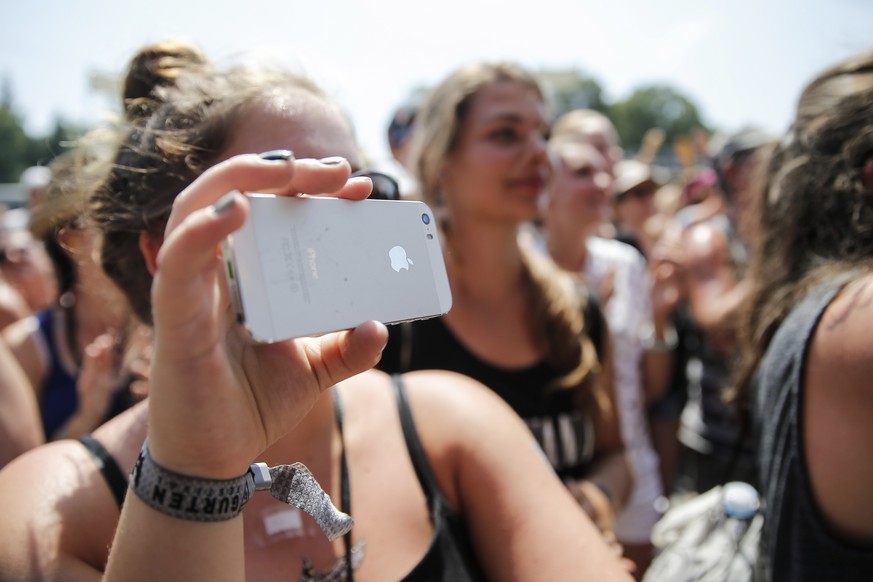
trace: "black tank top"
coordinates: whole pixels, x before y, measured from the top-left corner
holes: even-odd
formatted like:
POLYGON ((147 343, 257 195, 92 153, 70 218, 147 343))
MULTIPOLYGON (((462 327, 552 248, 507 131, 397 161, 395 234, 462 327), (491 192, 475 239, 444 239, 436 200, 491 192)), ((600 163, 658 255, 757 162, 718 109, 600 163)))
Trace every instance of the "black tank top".
MULTIPOLYGON (((486 580, 473 551, 464 520, 448 503, 440 491, 415 428, 413 417, 406 398, 404 386, 399 376, 393 377, 397 402, 404 438, 418 479, 426 498, 433 527, 433 534, 430 546, 424 556, 408 575, 401 580, 405 582, 462 582, 486 580)), ((93 437, 86 435, 78 439, 91 454, 120 508, 123 503, 127 488, 127 480, 109 452, 93 437)), ((349 488, 349 478, 344 444, 341 459, 341 510, 351 515, 349 488)), ((351 531, 344 538, 347 569, 347 582, 353 582, 354 576, 351 566, 351 531)), ((342 437, 342 411, 338 391, 334 390, 338 426, 342 437)))
POLYGON ((481 359, 466 348, 443 322, 442 317, 389 326, 389 340, 377 367, 386 373, 395 374, 409 371, 435 369, 452 371, 466 375, 484 384, 506 401, 518 415, 523 418, 555 470, 561 478, 576 479, 583 477, 590 468, 595 448, 594 428, 590 416, 580 411, 575 391, 554 389, 550 386, 560 375, 545 360, 527 367, 515 368, 498 367, 481 359))
POLYGON ((807 349, 823 312, 850 277, 844 277, 822 284, 797 305, 778 328, 759 366, 754 389, 755 421, 759 436, 760 489, 764 504, 764 549, 770 579, 791 581, 870 580, 873 575, 873 548, 853 546, 832 534, 820 513, 805 466, 802 428, 803 381, 807 349))

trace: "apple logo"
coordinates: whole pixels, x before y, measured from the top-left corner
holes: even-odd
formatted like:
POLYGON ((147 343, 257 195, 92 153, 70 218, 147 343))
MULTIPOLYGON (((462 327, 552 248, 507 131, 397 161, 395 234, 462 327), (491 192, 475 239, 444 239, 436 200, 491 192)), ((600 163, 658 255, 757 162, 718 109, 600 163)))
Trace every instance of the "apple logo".
POLYGON ((414 264, 412 260, 408 258, 405 249, 400 246, 395 246, 389 250, 389 257, 391 262, 391 266, 397 273, 402 269, 408 270, 410 265, 414 264))

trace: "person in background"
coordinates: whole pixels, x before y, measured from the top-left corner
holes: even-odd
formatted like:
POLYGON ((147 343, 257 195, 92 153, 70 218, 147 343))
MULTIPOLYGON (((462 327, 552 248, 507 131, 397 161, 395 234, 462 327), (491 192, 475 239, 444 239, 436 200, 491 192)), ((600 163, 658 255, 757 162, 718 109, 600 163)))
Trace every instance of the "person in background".
POLYGON ((554 121, 551 130, 550 142, 556 145, 563 141, 579 141, 591 144, 599 151, 606 161, 607 172, 615 179, 616 174, 615 167, 623 158, 624 154, 615 126, 607 116, 599 111, 587 109, 578 109, 567 112, 554 121))
POLYGON ((137 316, 155 327, 148 399, 97 429, 87 449, 74 440, 52 443, 23 455, 0 472, 0 508, 9 524, 0 531, 0 569, 8 579, 135 580, 528 580, 559 579, 570 573, 582 580, 626 580, 620 563, 541 456, 527 428, 501 399, 469 378, 445 372, 418 372, 393 378, 372 369, 386 343, 387 333, 383 325, 371 321, 347 331, 269 344, 249 344, 234 315, 217 247, 246 220, 248 201, 236 191, 328 194, 358 201, 372 193, 369 178, 348 179, 360 162, 353 132, 341 110, 308 80, 282 71, 243 66, 227 69, 192 62, 190 46, 170 41, 142 49, 131 62, 129 76, 155 77, 152 93, 140 93, 138 111, 105 184, 93 195, 93 216, 103 235, 102 264, 124 291, 137 316), (151 495, 156 473, 181 483, 249 483, 246 471, 256 459, 274 465, 301 460, 309 470, 285 466, 301 479, 286 484, 301 501, 292 507, 262 492, 252 495, 245 507, 216 504, 184 511, 151 495), (221 520, 199 522, 209 512, 221 512, 221 520), (319 523, 299 506, 327 517, 319 523), (346 516, 327 509, 335 499, 346 516), (124 475, 137 466, 128 489, 124 475))
POLYGON ((649 329, 653 337, 662 336, 668 321, 653 318, 646 261, 637 249, 623 242, 596 236, 610 217, 609 201, 615 189, 605 158, 595 146, 587 142, 562 140, 550 145, 555 169, 554 177, 547 190, 543 215, 543 246, 556 263, 571 273, 580 274, 591 287, 599 290, 613 351, 614 379, 617 408, 623 438, 634 475, 634 485, 629 502, 619 515, 616 524, 616 533, 628 556, 637 564, 639 575, 643 574, 651 558, 650 532, 659 515, 655 506, 662 493, 658 459, 651 442, 646 414, 648 401, 660 393, 648 395, 647 389, 660 390, 668 375, 672 361, 670 350, 653 351, 651 345, 644 345, 644 330, 649 329))
POLYGON ((410 170, 409 161, 412 138, 416 116, 421 104, 421 97, 411 97, 397 108, 392 117, 387 129, 387 140, 391 154, 391 158, 379 160, 370 165, 369 169, 384 173, 396 180, 399 188, 400 197, 406 199, 419 197, 419 190, 417 182, 410 170))
POLYGON ((51 305, 57 300, 58 292, 52 264, 41 241, 35 238, 29 230, 31 212, 25 207, 4 210, 0 216, 0 276, 9 286, 10 319, 15 316, 27 316, 51 305))
POLYGON ((742 316, 739 406, 750 410, 757 440, 758 480, 764 516, 762 553, 768 581, 869 580, 873 569, 873 428, 873 402, 870 379, 873 374, 873 344, 870 340, 870 326, 873 316, 873 54, 869 50, 835 64, 815 77, 802 91, 790 129, 770 149, 764 161, 761 190, 755 208, 757 237, 748 276, 750 290, 742 316))
POLYGON ((615 228, 615 239, 633 246, 645 257, 649 256, 655 242, 646 228, 648 221, 658 212, 655 203, 655 195, 660 185, 654 178, 651 166, 640 161, 631 159, 619 161, 614 167, 615 177, 610 199, 612 210, 611 218, 615 228))
POLYGON ((108 378, 117 366, 123 343, 120 338, 130 313, 120 292, 107 278, 96 260, 101 235, 85 221, 85 212, 88 196, 101 176, 116 141, 112 131, 100 130, 86 136, 76 148, 59 156, 51 163, 52 178, 45 190, 43 201, 32 212, 29 228, 41 242, 53 263, 59 295, 57 303, 5 328, 3 336, 23 369, 39 402, 46 439, 85 434, 111 415, 115 386, 108 378))
MULTIPOLYGON (((713 157, 713 166, 719 177, 718 200, 720 208, 714 209, 714 202, 705 200, 696 206, 707 205, 707 212, 683 230, 681 236, 681 254, 678 259, 683 287, 682 294, 687 306, 687 323, 683 337, 688 351, 686 368, 687 400, 680 418, 679 439, 681 451, 679 473, 675 483, 678 494, 701 492, 733 479, 755 483, 753 452, 749 431, 741 426, 735 413, 725 400, 735 362, 739 309, 748 294, 749 284, 745 276, 754 235, 754 227, 750 220, 754 203, 754 193, 750 186, 758 164, 761 148, 768 143, 768 135, 756 130, 746 129, 733 134, 723 142, 713 157)), ((691 205, 679 212, 679 223, 687 223, 683 213, 695 213, 700 210, 691 205)))
POLYGON ((546 144, 548 124, 543 91, 532 73, 512 63, 473 63, 452 73, 432 91, 416 117, 412 162, 425 199, 439 218, 453 300, 452 310, 442 317, 394 327, 378 367, 389 372, 438 369, 462 373, 477 379, 509 403, 526 422, 555 469, 611 540, 614 516, 626 500, 632 481, 619 431, 612 394, 611 348, 601 315, 576 277, 563 272, 546 256, 521 244, 521 226, 537 217, 541 196, 552 174, 546 144))

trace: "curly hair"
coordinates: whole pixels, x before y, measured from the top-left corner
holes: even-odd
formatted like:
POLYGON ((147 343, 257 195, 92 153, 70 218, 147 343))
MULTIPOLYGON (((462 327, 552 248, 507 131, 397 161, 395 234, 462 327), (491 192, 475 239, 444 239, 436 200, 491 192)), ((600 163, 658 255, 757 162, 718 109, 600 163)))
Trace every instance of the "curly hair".
POLYGON ((841 62, 821 73, 801 93, 792 127, 779 142, 771 145, 760 181, 760 194, 756 198, 759 237, 750 268, 752 288, 741 323, 742 354, 738 370, 737 395, 742 403, 746 402, 755 370, 776 330, 794 305, 816 284, 837 274, 873 263, 873 192, 864 183, 864 167, 873 157, 873 52, 867 52, 841 62))

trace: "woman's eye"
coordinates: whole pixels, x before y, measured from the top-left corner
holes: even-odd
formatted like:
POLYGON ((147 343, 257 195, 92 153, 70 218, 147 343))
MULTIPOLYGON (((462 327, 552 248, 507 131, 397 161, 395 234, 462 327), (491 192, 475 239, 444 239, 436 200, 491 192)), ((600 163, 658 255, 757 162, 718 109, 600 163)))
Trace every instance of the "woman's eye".
POLYGON ((515 140, 518 136, 518 132, 513 128, 505 127, 494 130, 490 135, 493 139, 506 142, 515 140))

